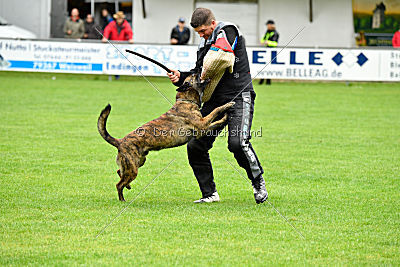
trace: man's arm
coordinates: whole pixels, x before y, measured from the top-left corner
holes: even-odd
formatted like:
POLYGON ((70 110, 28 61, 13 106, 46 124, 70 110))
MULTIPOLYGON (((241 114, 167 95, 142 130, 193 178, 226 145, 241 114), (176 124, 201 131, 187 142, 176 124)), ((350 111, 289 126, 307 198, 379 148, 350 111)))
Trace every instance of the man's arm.
POLYGON ((265 42, 268 40, 266 39, 267 31, 260 40, 260 43, 263 45, 265 45, 265 42))
POLYGON ((224 33, 225 32, 228 42, 232 47, 236 39, 237 35, 236 28, 235 30, 234 26, 227 26, 223 28, 224 33))
POLYGON ((237 30, 232 26, 227 26, 222 29, 218 34, 215 43, 211 45, 211 47, 207 53, 204 58, 201 76, 201 80, 209 79, 212 81, 208 84, 204 90, 203 99, 202 97, 203 102, 209 101, 216 87, 220 81, 227 69, 231 74, 233 71, 235 60, 234 50, 237 42, 238 34, 237 30))
POLYGON ((129 43, 133 43, 133 31, 129 23, 126 20, 126 28, 127 38, 129 43))
POLYGON ((82 19, 80 24, 79 31, 79 35, 81 39, 84 35, 85 33, 85 28, 83 20, 82 19))
POLYGON ((177 44, 178 42, 179 37, 177 31, 176 32, 176 27, 174 27, 171 32, 170 43, 173 44, 177 44))
POLYGON ((177 70, 172 70, 171 69, 172 73, 167 73, 167 74, 171 81, 175 86, 181 86, 186 78, 193 73, 192 71, 186 72, 181 72, 177 70))
POLYGON ((279 36, 278 32, 275 31, 274 33, 268 41, 267 39, 267 45, 270 47, 277 47, 278 43, 279 36))
POLYGON ((67 26, 68 22, 68 18, 64 24, 63 30, 64 34, 68 34, 69 36, 68 29, 68 24, 67 26))
POLYGON ((190 30, 187 28, 185 28, 184 35, 183 34, 184 38, 183 43, 185 44, 189 41, 190 37, 190 30))
POLYGON ((109 40, 110 34, 111 27, 108 26, 110 25, 107 25, 104 30, 102 41, 103 42, 107 42, 108 38, 109 40))

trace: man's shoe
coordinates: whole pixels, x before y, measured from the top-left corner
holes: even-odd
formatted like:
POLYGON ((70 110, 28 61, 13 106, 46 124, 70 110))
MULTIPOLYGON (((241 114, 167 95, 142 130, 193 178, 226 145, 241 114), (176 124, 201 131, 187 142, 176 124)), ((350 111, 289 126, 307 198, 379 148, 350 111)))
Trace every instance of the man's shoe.
POLYGON ((217 191, 215 192, 210 196, 206 198, 202 198, 198 200, 194 201, 194 203, 204 203, 219 202, 220 200, 219 196, 217 192, 217 191))
POLYGON ((253 190, 256 203, 259 204, 265 202, 268 198, 268 193, 265 186, 265 182, 261 174, 257 178, 252 181, 253 190))

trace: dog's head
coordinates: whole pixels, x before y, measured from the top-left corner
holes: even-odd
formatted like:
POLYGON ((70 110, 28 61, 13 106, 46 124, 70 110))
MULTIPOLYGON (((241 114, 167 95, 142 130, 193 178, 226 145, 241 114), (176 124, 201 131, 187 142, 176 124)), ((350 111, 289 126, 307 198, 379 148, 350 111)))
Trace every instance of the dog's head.
POLYGON ((211 80, 207 79, 203 81, 200 78, 200 73, 194 73, 187 77, 182 85, 178 88, 177 87, 177 92, 178 92, 176 96, 177 99, 182 99, 194 101, 200 105, 201 105, 201 98, 203 94, 203 92, 206 86, 210 81, 211 80))

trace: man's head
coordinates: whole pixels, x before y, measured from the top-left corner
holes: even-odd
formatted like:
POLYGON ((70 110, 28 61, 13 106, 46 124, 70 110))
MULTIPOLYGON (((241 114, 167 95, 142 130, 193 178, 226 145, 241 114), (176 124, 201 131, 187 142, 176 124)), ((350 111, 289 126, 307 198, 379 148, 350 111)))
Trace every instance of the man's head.
POLYGON ((106 17, 109 13, 107 9, 102 9, 102 11, 101 12, 103 17, 106 17))
POLYGON ((79 16, 79 12, 77 8, 73 8, 71 11, 71 15, 73 18, 77 18, 79 16))
POLYGON ((269 31, 275 30, 275 24, 273 20, 269 20, 266 22, 267 28, 267 30, 271 30, 269 31))
POLYGON ((181 17, 180 19, 179 17, 178 24, 180 27, 184 27, 185 25, 185 18, 181 17))
POLYGON ((115 15, 114 13, 114 16, 113 16, 117 23, 117 24, 121 25, 123 22, 125 18, 125 16, 123 12, 122 11, 118 11, 115 15))
POLYGON ((86 18, 86 22, 88 23, 92 23, 93 22, 93 18, 91 14, 88 14, 86 18))
POLYGON ((207 40, 211 35, 217 25, 214 14, 213 15, 212 11, 206 8, 196 8, 192 15, 190 24, 199 35, 201 37, 207 40))

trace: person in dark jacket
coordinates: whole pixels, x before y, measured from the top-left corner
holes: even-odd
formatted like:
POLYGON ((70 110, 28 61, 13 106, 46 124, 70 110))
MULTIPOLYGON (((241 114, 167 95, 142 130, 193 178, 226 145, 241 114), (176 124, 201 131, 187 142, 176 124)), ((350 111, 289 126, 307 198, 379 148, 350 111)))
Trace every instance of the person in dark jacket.
POLYGON ((104 30, 107 25, 112 21, 113 21, 113 19, 111 15, 110 15, 108 10, 104 8, 105 9, 102 9, 101 13, 101 17, 100 22, 102 30, 104 30))
POLYGON ((101 35, 95 30, 97 29, 101 29, 98 27, 100 26, 95 23, 93 18, 91 14, 88 14, 86 17, 84 24, 85 28, 85 32, 83 38, 88 39, 100 39, 101 35))
POLYGON ((190 38, 190 32, 189 28, 185 26, 185 20, 184 18, 180 18, 178 21, 178 25, 177 25, 173 28, 171 32, 171 36, 170 43, 174 45, 183 45, 187 44, 190 38))
MULTIPOLYGON (((244 168, 253 186, 253 191, 256 203, 261 203, 267 200, 268 196, 263 175, 264 171, 250 142, 252 118, 253 118, 255 94, 252 83, 244 38, 235 24, 224 22, 217 22, 211 10, 204 8, 197 8, 193 13, 190 24, 201 38, 197 54, 197 59, 195 68, 188 72, 173 70, 168 75, 174 85, 181 86, 186 78, 193 73, 201 73, 201 77, 208 77, 207 70, 212 69, 212 65, 218 65, 218 60, 226 56, 233 55, 233 60, 231 66, 225 70, 209 99, 202 98, 205 102, 201 109, 202 116, 206 116, 217 107, 234 100, 235 105, 229 109, 227 122, 229 135, 228 140, 228 148, 233 154, 240 167, 244 168)), ((220 200, 216 188, 209 153, 217 136, 223 128, 223 126, 212 134, 204 136, 198 139, 191 139, 187 144, 188 159, 201 190, 203 196, 194 203, 205 203, 216 202, 220 200)), ((206 95, 207 86, 203 94, 206 95)), ((222 115, 215 120, 220 119, 222 115)))
MULTIPOLYGON (((276 47, 277 47, 279 38, 279 34, 276 30, 275 24, 273 20, 268 20, 266 23, 267 26, 267 30, 263 37, 261 38, 260 42, 261 44, 271 48, 276 47)), ((266 83, 267 85, 271 84, 271 79, 266 79, 266 83)), ((259 84, 262 84, 264 81, 264 79, 260 79, 259 84)))

